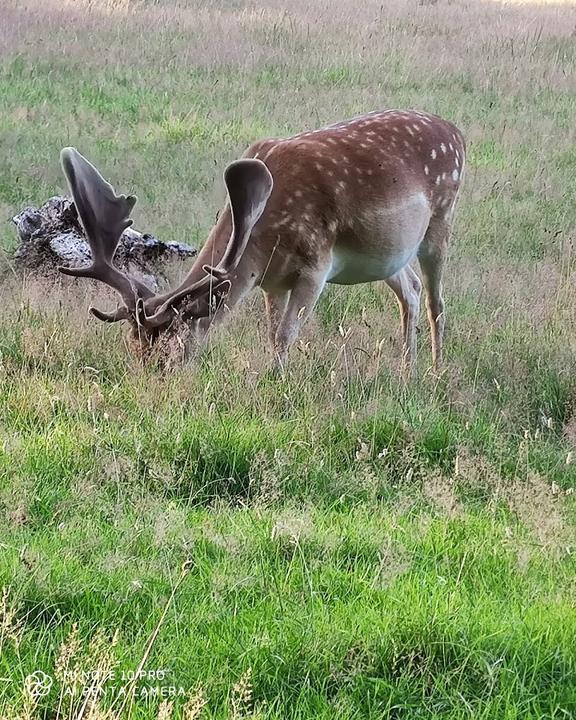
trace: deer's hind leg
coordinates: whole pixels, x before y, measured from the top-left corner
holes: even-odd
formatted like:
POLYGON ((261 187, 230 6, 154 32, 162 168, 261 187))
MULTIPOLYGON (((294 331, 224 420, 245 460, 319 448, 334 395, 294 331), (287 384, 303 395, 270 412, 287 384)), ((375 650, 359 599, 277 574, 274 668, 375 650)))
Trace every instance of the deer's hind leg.
POLYGON ((451 227, 449 218, 442 216, 432 216, 423 241, 418 252, 419 263, 421 268, 426 297, 427 314, 431 332, 432 358, 434 369, 439 369, 442 363, 443 340, 445 327, 445 306, 443 296, 442 278, 447 255, 447 250, 451 227))
POLYGON ((403 341, 402 365, 404 374, 410 374, 415 362, 417 351, 417 324, 420 311, 420 301, 422 285, 417 273, 408 265, 384 281, 392 289, 396 296, 400 310, 403 341))

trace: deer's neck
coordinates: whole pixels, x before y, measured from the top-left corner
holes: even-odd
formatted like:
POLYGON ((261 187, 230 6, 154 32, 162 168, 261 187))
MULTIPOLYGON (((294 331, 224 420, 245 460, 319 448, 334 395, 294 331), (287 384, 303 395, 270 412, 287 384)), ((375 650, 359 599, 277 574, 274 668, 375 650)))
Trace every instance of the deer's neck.
POLYGON ((179 286, 183 288, 191 285, 201 279, 206 274, 203 269, 204 265, 217 266, 224 254, 230 235, 232 227, 230 214, 227 208, 220 216, 211 231, 206 241, 202 247, 192 267, 179 286))
MULTIPOLYGON (((174 293, 181 291, 199 281, 206 276, 204 265, 217 266, 225 253, 230 237, 232 229, 232 222, 229 208, 225 208, 210 233, 188 273, 175 289, 171 288, 168 292, 155 298, 155 304, 158 308, 165 298, 174 293)), ((231 276, 232 285, 231 290, 227 297, 227 305, 231 307, 247 294, 257 283, 259 277, 258 273, 253 272, 250 257, 250 248, 247 248, 238 266, 233 272, 231 276)))

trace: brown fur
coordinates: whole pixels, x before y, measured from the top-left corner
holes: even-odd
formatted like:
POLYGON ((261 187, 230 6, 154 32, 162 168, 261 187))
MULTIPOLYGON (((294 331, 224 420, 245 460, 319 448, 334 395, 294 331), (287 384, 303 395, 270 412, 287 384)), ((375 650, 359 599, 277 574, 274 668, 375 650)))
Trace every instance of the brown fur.
MULTIPOLYGON (((272 173, 274 186, 265 210, 253 229, 251 238, 233 278, 227 305, 229 309, 257 284, 264 290, 274 350, 281 361, 286 358, 288 347, 297 336, 300 322, 309 313, 327 278, 325 272, 334 251, 342 250, 351 254, 375 259, 402 249, 405 237, 402 232, 387 234, 386 228, 370 228, 370 213, 399 205, 408 197, 421 193, 427 204, 423 209, 425 230, 417 249, 423 268, 428 295, 429 316, 433 331, 434 362, 439 364, 441 339, 443 305, 440 295, 440 277, 453 210, 460 187, 465 158, 465 144, 461 133, 454 125, 435 116, 414 112, 384 111, 366 115, 313 132, 305 132, 290 138, 261 140, 250 146, 243 157, 261 159, 272 173), (295 297, 298 303, 282 329, 282 321, 295 297)), ((230 209, 226 206, 194 265, 181 288, 201 278, 203 264, 215 264, 221 259, 231 233, 230 209)), ((402 313, 407 357, 415 354, 415 328, 406 295, 419 289, 419 279, 407 269, 408 291, 403 278, 388 282, 398 297, 402 313)), ((410 224, 412 217, 401 215, 393 221, 410 224)))

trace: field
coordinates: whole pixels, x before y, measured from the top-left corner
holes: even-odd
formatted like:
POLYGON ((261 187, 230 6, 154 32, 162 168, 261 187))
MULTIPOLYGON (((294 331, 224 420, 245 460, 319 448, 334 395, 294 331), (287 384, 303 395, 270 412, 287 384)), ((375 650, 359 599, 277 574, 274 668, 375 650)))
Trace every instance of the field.
POLYGON ((424 1, 199 0, 3 0, 0 10, 0 246, 2 250, 0 336, 0 719, 195 718, 504 720, 576 717, 576 327, 576 4, 424 1), (422 315, 417 373, 410 384, 400 381, 399 315, 391 293, 381 284, 328 289, 282 377, 271 370, 261 296, 255 294, 191 364, 167 372, 141 365, 127 353, 121 328, 101 325, 86 312, 103 291, 87 283, 43 283, 15 276, 9 255, 16 242, 11 215, 66 189, 57 158, 61 147, 73 144, 95 162, 120 191, 138 194, 134 225, 164 238, 202 244, 224 197, 221 170, 255 138, 288 134, 383 107, 419 108, 449 118, 465 132, 469 157, 446 276, 448 327, 445 370, 432 373, 428 331, 422 315))

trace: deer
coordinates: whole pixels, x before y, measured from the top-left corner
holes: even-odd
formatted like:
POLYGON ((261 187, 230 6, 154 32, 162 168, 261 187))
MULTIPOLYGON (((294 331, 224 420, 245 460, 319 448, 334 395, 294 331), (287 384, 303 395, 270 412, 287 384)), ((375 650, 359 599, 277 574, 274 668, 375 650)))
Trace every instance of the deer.
POLYGON ((136 202, 135 195, 119 195, 90 162, 71 146, 61 150, 61 165, 93 257, 90 267, 60 267, 65 275, 98 280, 117 291, 123 303, 109 313, 90 306, 90 313, 103 322, 128 321, 141 348, 149 348, 179 323, 185 323, 199 342, 257 286, 263 291, 270 346, 277 364, 284 368, 289 352, 327 283, 350 285, 383 280, 395 295, 400 310, 403 364, 411 369, 415 360, 422 285, 425 291, 427 315, 431 333, 432 367, 441 368, 445 317, 443 276, 455 207, 462 182, 465 162, 465 140, 456 126, 438 116, 414 110, 382 110, 286 138, 263 139, 253 143, 241 158, 227 165, 223 177, 228 199, 186 277, 175 288, 155 294, 143 281, 114 267, 114 254, 122 232, 133 223, 130 214, 136 202), (423 281, 411 265, 417 258, 423 281))

